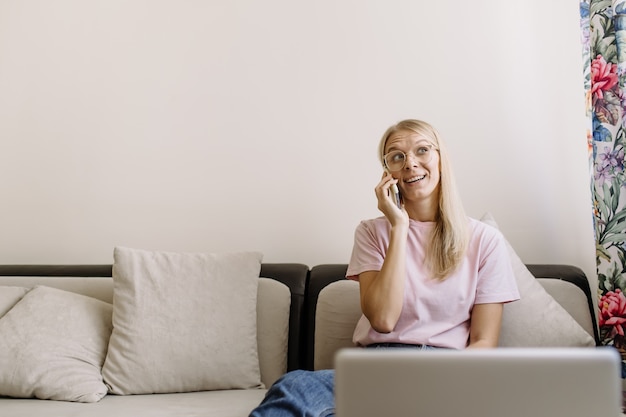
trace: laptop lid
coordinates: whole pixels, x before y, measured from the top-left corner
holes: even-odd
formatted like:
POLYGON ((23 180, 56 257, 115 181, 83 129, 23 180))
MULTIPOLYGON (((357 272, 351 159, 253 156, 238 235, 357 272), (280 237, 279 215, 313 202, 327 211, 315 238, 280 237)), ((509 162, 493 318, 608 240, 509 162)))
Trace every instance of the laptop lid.
POLYGON ((366 349, 355 348, 340 350, 335 359, 336 417, 379 417, 383 416, 406 417, 558 417, 622 416, 621 359, 616 350, 611 348, 509 348, 464 350, 366 349))

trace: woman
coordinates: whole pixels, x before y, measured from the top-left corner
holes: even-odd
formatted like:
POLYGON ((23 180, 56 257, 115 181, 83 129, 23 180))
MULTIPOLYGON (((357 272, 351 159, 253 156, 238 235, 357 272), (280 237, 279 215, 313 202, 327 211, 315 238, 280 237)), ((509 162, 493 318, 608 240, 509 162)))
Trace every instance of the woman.
MULTIPOLYGON (((463 349, 497 347, 504 303, 520 299, 504 239, 497 230, 465 215, 455 184, 445 147, 436 130, 426 122, 415 120, 404 120, 390 127, 382 137, 379 147, 379 155, 385 171, 375 189, 379 209, 385 216, 361 222, 356 230, 354 246, 346 277, 359 281, 362 314, 354 333, 355 345, 371 348, 401 347, 426 349, 441 348, 463 349), (394 190, 397 186, 401 197, 397 200, 394 190)), ((262 403, 251 413, 251 417, 270 416, 334 416, 334 372, 330 370, 318 371, 293 371, 282 377, 271 387, 262 403)))

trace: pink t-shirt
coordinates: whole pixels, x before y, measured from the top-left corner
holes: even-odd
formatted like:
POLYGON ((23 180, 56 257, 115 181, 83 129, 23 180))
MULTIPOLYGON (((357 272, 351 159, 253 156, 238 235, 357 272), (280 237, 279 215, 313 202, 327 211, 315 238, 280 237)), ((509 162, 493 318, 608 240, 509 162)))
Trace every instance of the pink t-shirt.
MULTIPOLYGON (((353 340, 357 345, 391 342, 413 344, 422 344, 459 349, 465 348, 468 344, 471 312, 474 304, 508 302, 520 299, 505 239, 497 229, 474 219, 469 219, 470 235, 468 250, 463 261, 455 272, 443 281, 431 279, 424 265, 424 249, 435 223, 410 220, 407 242, 407 275, 403 307, 396 327, 389 333, 380 333, 372 329, 366 317, 362 315, 355 329, 353 340)), ((385 217, 361 221, 355 232, 355 243, 346 276, 350 279, 358 280, 358 275, 367 271, 380 271, 389 245, 390 224, 385 217)))

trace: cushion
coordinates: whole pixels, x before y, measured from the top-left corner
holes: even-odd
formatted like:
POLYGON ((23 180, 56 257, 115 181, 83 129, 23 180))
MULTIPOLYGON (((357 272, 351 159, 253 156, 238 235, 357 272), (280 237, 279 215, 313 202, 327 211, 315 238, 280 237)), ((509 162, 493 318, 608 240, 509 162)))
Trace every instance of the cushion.
POLYGON ((354 330, 362 314, 360 302, 359 282, 351 280, 341 280, 330 283, 320 291, 316 308, 314 352, 314 370, 334 368, 334 355, 340 348, 354 347, 353 338, 354 330))
MULTIPOLYGON (((576 321, 542 286, 529 271, 507 240, 507 245, 521 298, 517 301, 505 304, 499 345, 503 347, 576 347, 595 346, 595 342, 592 336, 583 329, 576 321)), ((482 222, 497 228, 499 227, 490 213, 486 213, 481 219, 482 222)))
POLYGON ((2 286, 0 289, 0 318, 4 316, 16 303, 22 299, 25 294, 30 290, 24 287, 8 286, 2 286))
POLYGON ((82 404, 56 401, 26 400, 18 400, 0 397, 0 416, 5 417, 247 417, 254 408, 262 401, 266 391, 254 389, 248 390, 228 390, 152 395, 143 395, 125 396, 109 395, 99 402, 94 404, 82 404))
POLYGON ((102 373, 110 392, 116 394, 133 394, 166 393, 241 388, 261 388, 257 343, 257 293, 262 254, 254 252, 215 254, 160 252, 118 247, 114 251, 113 277, 114 287, 113 331, 102 373))
POLYGON ((22 398, 33 398, 80 402, 97 402, 107 394, 107 388, 103 382, 101 372, 111 331, 112 305, 83 295, 38 285, 25 295, 0 321, 0 395, 22 398))

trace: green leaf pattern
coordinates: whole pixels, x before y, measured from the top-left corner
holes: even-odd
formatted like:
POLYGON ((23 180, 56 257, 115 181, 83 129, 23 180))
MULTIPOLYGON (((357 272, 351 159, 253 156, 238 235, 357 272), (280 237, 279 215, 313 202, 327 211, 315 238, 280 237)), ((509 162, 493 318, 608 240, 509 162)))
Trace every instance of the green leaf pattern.
POLYGON ((594 229, 596 244, 596 259, 598 279, 599 316, 600 336, 603 344, 613 346, 619 349, 626 364, 626 265, 626 192, 622 192, 626 187, 625 158, 626 136, 626 123, 624 111, 626 104, 626 1, 606 0, 598 1, 589 0, 580 2, 581 32, 584 82, 588 130, 587 135, 589 155, 590 183, 592 195, 594 229))

